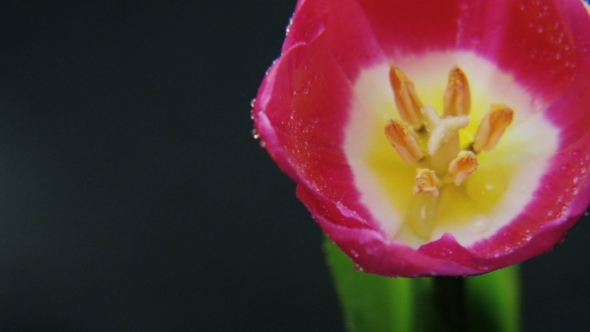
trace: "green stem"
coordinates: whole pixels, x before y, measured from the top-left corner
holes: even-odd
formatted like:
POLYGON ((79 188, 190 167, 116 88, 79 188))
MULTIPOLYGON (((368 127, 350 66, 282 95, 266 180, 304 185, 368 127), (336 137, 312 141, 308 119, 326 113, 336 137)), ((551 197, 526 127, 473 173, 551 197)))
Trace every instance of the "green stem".
POLYGON ((355 270, 352 262, 335 244, 326 237, 325 247, 328 264, 331 270, 336 290, 340 298, 347 331, 377 332, 382 331, 407 332, 457 332, 519 332, 519 280, 518 267, 514 266, 480 276, 466 278, 458 277, 411 278, 390 278, 369 274, 355 270))

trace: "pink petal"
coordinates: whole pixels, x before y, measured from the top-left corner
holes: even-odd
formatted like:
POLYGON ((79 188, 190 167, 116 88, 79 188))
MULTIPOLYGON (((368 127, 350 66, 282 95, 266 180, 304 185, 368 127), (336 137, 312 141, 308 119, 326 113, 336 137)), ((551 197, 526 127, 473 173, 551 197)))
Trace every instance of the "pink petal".
POLYGON ((319 0, 300 2, 293 21, 297 23, 290 26, 288 35, 283 47, 283 53, 294 45, 304 43, 311 47, 312 42, 317 43, 316 39, 321 33, 322 36, 318 52, 313 55, 315 62, 334 63, 341 67, 346 76, 352 81, 356 78, 360 69, 378 61, 383 61, 383 55, 380 46, 374 37, 371 27, 365 17, 359 14, 363 11, 354 0, 319 0), (335 11, 339 14, 334 15, 335 11))
POLYGON ((256 127, 271 156, 288 175, 298 182, 297 194, 329 236, 358 264, 369 272, 390 276, 453 275, 470 275, 483 273, 527 259, 549 250, 558 243, 584 212, 590 202, 590 182, 587 175, 590 163, 590 135, 586 134, 587 114, 590 103, 590 23, 588 13, 579 1, 518 0, 512 1, 451 0, 447 1, 309 0, 299 1, 280 59, 271 67, 260 88, 253 111, 256 127), (519 215, 490 237, 464 248, 448 233, 416 250, 387 238, 372 214, 360 201, 353 173, 343 150, 345 129, 355 97, 352 88, 361 71, 376 64, 390 63, 405 57, 419 57, 434 51, 471 52, 492 62, 502 71, 512 76, 539 104, 535 109, 561 130, 558 154, 552 157, 532 199, 519 215))
POLYGON ((444 1, 390 1, 358 0, 374 32, 376 38, 388 57, 393 58, 410 54, 419 55, 432 51, 442 51, 455 48, 459 23, 458 18, 460 9, 458 0, 444 1))
POLYGON ((373 229, 365 227, 355 227, 354 224, 363 225, 363 221, 354 221, 355 217, 354 213, 335 206, 333 201, 317 197, 312 191, 302 185, 298 185, 297 190, 298 199, 301 199, 330 238, 357 264, 368 272, 386 276, 395 277, 399 276, 412 277, 431 275, 470 275, 484 273, 474 269, 460 265, 445 259, 434 259, 402 244, 385 239, 382 233, 373 229))

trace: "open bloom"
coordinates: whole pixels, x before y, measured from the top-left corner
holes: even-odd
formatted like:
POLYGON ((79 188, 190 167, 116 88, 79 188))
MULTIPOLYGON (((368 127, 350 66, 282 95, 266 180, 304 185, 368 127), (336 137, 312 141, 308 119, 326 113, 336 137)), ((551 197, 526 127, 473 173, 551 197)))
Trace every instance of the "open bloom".
POLYGON ((586 127, 590 122, 590 15, 580 0, 506 0, 492 1, 458 0, 441 1, 355 0, 299 0, 280 57, 267 72, 252 110, 256 129, 272 158, 297 184, 297 194, 330 238, 365 271, 388 276, 476 275, 522 261, 552 249, 584 213, 590 201, 590 182, 587 177, 590 161, 590 136, 586 127))

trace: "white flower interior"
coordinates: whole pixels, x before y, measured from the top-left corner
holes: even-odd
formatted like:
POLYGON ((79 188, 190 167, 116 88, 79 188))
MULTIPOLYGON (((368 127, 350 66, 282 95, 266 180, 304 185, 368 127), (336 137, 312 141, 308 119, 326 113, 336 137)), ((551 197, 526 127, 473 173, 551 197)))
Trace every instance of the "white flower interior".
MULTIPOLYGON (((404 71, 414 83, 418 95, 423 103, 432 105, 440 113, 443 107, 443 97, 450 68, 454 65, 460 66, 467 76, 471 90, 471 103, 470 124, 460 132, 461 147, 471 144, 479 123, 492 104, 502 103, 515 110, 514 119, 497 146, 491 151, 478 153, 479 168, 459 186, 449 185, 443 187, 434 204, 435 209, 428 208, 433 204, 417 203, 416 195, 412 191, 416 174, 416 166, 406 163, 392 147, 385 137, 383 129, 391 117, 400 119, 389 78, 390 63, 385 63, 365 69, 354 84, 355 97, 346 131, 345 151, 353 172, 356 186, 360 190, 362 203, 367 207, 390 239, 403 242, 414 248, 439 238, 445 233, 450 232, 462 246, 469 246, 480 240, 490 236, 517 216, 532 198, 546 169, 548 160, 558 149, 558 129, 543 117, 544 102, 535 99, 520 87, 511 76, 498 70, 492 63, 471 53, 432 53, 423 57, 411 57, 395 60, 395 64, 404 71), (418 236, 407 227, 407 220, 418 214, 424 215, 435 213, 434 224, 429 227, 429 236, 418 236)), ((432 199, 426 194, 422 193, 418 201, 432 199)))

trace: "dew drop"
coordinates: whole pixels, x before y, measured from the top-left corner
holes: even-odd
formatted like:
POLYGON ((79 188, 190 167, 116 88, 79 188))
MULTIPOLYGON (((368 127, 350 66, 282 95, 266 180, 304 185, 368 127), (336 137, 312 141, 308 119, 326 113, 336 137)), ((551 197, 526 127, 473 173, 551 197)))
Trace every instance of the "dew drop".
POLYGON ((566 205, 562 207, 561 214, 562 216, 566 216, 568 214, 569 210, 569 206, 567 205, 566 205))
POLYGON ((256 128, 252 129, 251 133, 253 138, 256 140, 260 138, 260 137, 259 133, 258 133, 256 128))
POLYGON ((475 235, 479 235, 484 233, 490 228, 492 221, 489 217, 482 215, 476 215, 476 216, 472 218, 469 227, 470 232, 475 235))
POLYGON ((256 98, 253 98, 250 103, 250 106, 253 108, 255 106, 256 98))
POLYGON ((291 27, 293 23, 293 18, 294 17, 290 18, 289 22, 286 28, 286 35, 288 35, 290 33, 291 27))
POLYGON ((466 188, 468 196, 475 202, 483 204, 487 204, 491 202, 496 202, 501 198, 507 187, 508 183, 507 179, 504 173, 497 170, 491 171, 487 170, 485 171, 481 170, 472 174, 466 183, 466 188))

